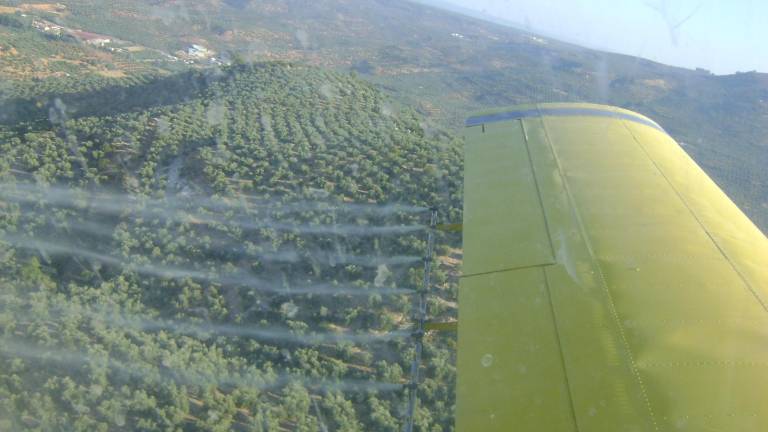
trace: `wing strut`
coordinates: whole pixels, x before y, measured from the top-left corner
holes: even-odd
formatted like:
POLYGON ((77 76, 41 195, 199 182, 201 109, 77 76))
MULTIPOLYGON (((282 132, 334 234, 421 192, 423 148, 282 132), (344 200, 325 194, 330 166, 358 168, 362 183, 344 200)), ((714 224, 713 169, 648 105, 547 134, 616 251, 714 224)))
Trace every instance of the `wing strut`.
POLYGON ((411 335, 415 348, 415 354, 411 366, 411 377, 410 381, 406 386, 408 393, 408 408, 405 424, 403 428, 404 432, 413 432, 415 411, 418 393, 418 388, 420 380, 420 367, 422 358, 423 346, 423 339, 425 332, 425 326, 427 317, 426 298, 431 286, 431 265, 433 257, 434 241, 434 231, 437 226, 437 208, 430 208, 430 227, 427 231, 427 250, 424 259, 424 267, 423 286, 418 292, 416 313, 414 318, 416 323, 415 328, 411 335))

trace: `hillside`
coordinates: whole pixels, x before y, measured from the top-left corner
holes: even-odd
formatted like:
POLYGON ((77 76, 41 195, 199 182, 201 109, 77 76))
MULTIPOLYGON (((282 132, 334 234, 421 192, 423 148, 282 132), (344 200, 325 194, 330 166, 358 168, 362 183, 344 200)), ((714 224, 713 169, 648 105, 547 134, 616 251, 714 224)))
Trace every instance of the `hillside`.
MULTIPOLYGON (((189 60, 190 64, 160 60, 149 63, 158 71, 182 67, 207 67, 211 57, 227 62, 235 55, 250 61, 291 60, 343 71, 353 70, 378 85, 402 104, 415 108, 435 125, 457 131, 469 112, 484 108, 538 101, 586 101, 619 105, 645 114, 660 122, 763 229, 768 228, 768 176, 763 168, 768 161, 768 76, 752 73, 723 76, 672 67, 632 57, 590 50, 480 20, 402 0, 241 1, 118 0, 107 4, 93 0, 64 1, 66 8, 48 19, 70 27, 107 35, 151 51, 182 56, 193 43, 210 50, 207 55, 189 60)), ((124 65, 129 68, 148 64, 131 53, 123 53, 124 65)))
MULTIPOLYGON (((720 76, 592 50, 404 0, 70 0, 54 3, 0 0, 0 263, 0 430, 111 430, 399 431, 407 412, 406 388, 415 351, 408 336, 413 324, 414 291, 422 282, 428 208, 436 205, 443 221, 461 221, 463 119, 476 110, 527 102, 586 101, 619 105, 649 115, 667 129, 765 232, 768 225, 768 75, 752 73, 720 76)), ((429 333, 424 354, 416 431, 453 431, 454 337, 429 333)), ((459 234, 439 234, 433 259, 435 294, 428 298, 429 317, 456 318, 456 282, 461 260, 459 234)))
MULTIPOLYGON (((26 120, 0 127, 0 241, 2 300, 0 358, 0 430, 319 430, 398 430, 404 418, 404 389, 414 350, 407 335, 412 324, 413 290, 420 285, 427 205, 437 205, 445 217, 460 218, 461 142, 445 134, 426 135, 413 113, 394 111, 388 98, 369 84, 349 76, 289 64, 254 64, 173 75, 89 93, 59 94, 51 106, 25 112, 26 120)), ((417 419, 419 430, 452 430, 453 373, 451 339, 432 335, 422 361, 425 377, 417 419)), ((437 295, 430 297, 430 316, 454 317, 456 261, 450 246, 457 238, 440 238, 435 259, 437 295)))

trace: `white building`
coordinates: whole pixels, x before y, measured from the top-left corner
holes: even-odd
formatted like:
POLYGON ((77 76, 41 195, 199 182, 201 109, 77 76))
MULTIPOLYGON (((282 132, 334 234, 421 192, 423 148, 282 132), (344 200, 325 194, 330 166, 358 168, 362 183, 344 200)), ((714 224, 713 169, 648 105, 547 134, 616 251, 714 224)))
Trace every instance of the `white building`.
POLYGON ((205 58, 209 55, 210 51, 206 47, 196 44, 192 44, 187 50, 187 55, 191 57, 205 58))

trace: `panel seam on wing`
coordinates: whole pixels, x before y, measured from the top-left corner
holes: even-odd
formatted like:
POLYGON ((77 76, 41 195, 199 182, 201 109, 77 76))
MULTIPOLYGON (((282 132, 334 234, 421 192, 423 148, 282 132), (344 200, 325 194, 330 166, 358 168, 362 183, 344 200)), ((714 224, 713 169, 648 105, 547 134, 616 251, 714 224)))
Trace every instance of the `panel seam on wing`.
POLYGON ((670 368, 677 367, 726 367, 730 366, 739 367, 768 367, 768 362, 760 361, 731 361, 726 360, 722 361, 700 361, 678 362, 643 362, 639 365, 644 368, 653 368, 666 367, 670 368))
POLYGON ((766 303, 743 274, 700 219, 682 195, 670 180, 666 174, 652 157, 629 127, 625 121, 621 121, 622 124, 638 146, 650 161, 692 216, 697 223, 717 249, 729 264, 734 271, 764 310, 768 313, 768 306, 766 303))
POLYGON ((550 228, 550 224, 546 213, 536 170, 530 150, 528 134, 523 119, 519 119, 520 123, 527 156, 530 167, 535 189, 545 228, 552 258, 553 261, 556 261, 556 254, 551 232, 550 228))
POLYGON ((581 234, 593 264, 597 271, 608 302, 611 314, 619 331, 619 334, 629 359, 631 370, 639 386, 654 428, 658 432, 660 429, 653 408, 631 348, 617 310, 601 267, 595 256, 591 243, 585 229, 582 219, 576 206, 558 156, 550 137, 545 118, 542 117, 541 120, 546 141, 554 159, 558 173, 562 181, 564 191, 569 202, 581 234))
POLYGON ((554 326, 556 340, 561 361, 561 365, 563 370, 563 375, 568 392, 572 418, 577 432, 580 431, 576 414, 576 412, 573 391, 569 380, 565 357, 561 340, 560 330, 552 296, 551 289, 548 276, 547 275, 546 267, 542 267, 542 272, 547 293, 550 309, 552 316, 554 326))
MULTIPOLYGON (((577 432, 581 430, 577 419, 573 389, 569 377, 562 342, 560 331, 560 326, 553 300, 549 280, 547 273, 547 266, 542 266, 541 269, 543 276, 553 324, 564 380, 568 393, 570 410, 574 426, 577 432)), ((527 155, 536 192, 542 215, 553 260, 553 266, 557 261, 557 256, 551 232, 549 220, 542 195, 537 173, 530 148, 529 137, 525 126, 525 122, 523 118, 519 119, 523 135, 527 155)))
POLYGON ((459 279, 469 278, 475 276, 480 276, 492 274, 520 270, 535 268, 540 267, 544 267, 556 265, 558 263, 553 261, 544 263, 527 265, 507 268, 496 270, 482 272, 463 274, 459 276, 459 279))

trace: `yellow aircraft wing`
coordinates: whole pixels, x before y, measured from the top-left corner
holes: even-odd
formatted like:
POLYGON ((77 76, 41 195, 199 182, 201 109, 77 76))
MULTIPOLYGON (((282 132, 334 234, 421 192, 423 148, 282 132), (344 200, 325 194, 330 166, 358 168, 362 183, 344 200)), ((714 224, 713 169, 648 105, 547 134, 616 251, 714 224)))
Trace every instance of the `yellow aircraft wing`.
POLYGON ((688 431, 768 432, 768 240, 658 124, 632 111, 592 104, 540 104, 484 113, 468 120, 465 174, 464 265, 459 294, 457 413, 457 431, 581 432, 688 431))

